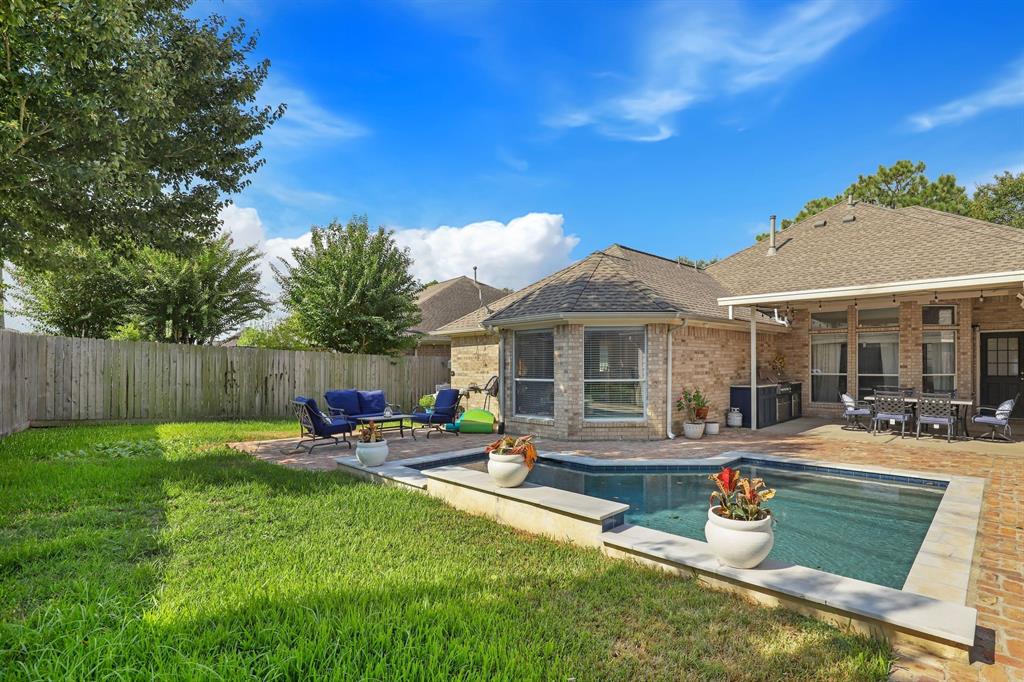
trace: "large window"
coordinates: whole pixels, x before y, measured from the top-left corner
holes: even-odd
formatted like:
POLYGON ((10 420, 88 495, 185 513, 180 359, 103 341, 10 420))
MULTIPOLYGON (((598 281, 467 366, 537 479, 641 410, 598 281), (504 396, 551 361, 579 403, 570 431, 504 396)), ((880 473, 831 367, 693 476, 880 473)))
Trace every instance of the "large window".
POLYGON ((955 317, 956 307, 951 305, 927 305, 922 307, 922 320, 924 325, 954 325, 956 322, 955 317))
POLYGON ((922 387, 924 392, 951 391, 955 389, 955 370, 956 336, 954 331, 930 331, 923 334, 922 346, 923 358, 923 378, 922 387))
POLYGON ((900 322, 900 307, 890 307, 888 308, 866 309, 859 309, 858 314, 858 327, 878 327, 899 326, 900 322))
POLYGON ((861 333, 858 337, 857 363, 858 367, 858 392, 861 399, 872 394, 875 390, 883 387, 896 389, 899 384, 899 332, 891 333, 861 333))
POLYGON ((847 392, 847 334, 811 334, 811 401, 816 402, 838 402, 841 394, 847 392))
POLYGON ((535 331, 516 331, 514 337, 514 412, 518 415, 530 416, 553 417, 554 409, 554 371, 553 332, 549 329, 535 331))
POLYGON ((836 311, 815 312, 811 314, 810 328, 816 330, 823 329, 845 329, 848 325, 847 311, 844 309, 836 311))
POLYGON ((641 419, 645 417, 646 365, 646 336, 644 328, 612 328, 608 329, 584 329, 584 419, 641 419))

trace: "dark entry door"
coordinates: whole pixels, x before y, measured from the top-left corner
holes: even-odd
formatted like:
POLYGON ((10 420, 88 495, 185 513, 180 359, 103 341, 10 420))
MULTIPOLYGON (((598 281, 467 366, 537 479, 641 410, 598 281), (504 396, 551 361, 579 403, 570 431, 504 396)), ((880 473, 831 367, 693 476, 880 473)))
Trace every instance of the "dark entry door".
MULTIPOLYGON (((1014 398, 1024 387, 1024 333, 1013 332, 983 333, 981 339, 982 346, 981 357, 981 404, 987 406, 996 406, 1005 400, 1014 398)), ((1020 399, 1015 407, 1012 418, 1024 418, 1024 399, 1020 399)))

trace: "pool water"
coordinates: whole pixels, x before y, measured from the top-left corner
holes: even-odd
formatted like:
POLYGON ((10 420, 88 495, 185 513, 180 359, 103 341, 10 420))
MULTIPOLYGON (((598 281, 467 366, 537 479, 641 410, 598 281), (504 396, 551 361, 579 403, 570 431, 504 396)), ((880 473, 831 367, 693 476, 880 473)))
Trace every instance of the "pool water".
MULTIPOLYGON (((942 496, 942 490, 923 486, 890 484, 866 479, 839 477, 740 463, 741 475, 761 478, 778 493, 768 504, 776 519, 775 544, 769 558, 894 588, 901 589, 923 541, 942 496)), ((715 489, 707 473, 594 473, 558 463, 538 463, 527 477, 529 482, 629 504, 626 522, 704 541, 709 495, 715 489)), ((485 461, 468 464, 473 469, 486 470, 485 461)))

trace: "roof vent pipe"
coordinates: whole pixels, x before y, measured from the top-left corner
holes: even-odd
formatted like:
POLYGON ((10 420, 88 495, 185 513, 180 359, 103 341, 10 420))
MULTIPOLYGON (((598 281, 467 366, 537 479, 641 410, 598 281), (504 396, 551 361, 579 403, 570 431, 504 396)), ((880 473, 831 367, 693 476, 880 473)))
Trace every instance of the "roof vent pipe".
POLYGON ((473 266, 473 280, 478 290, 478 294, 481 306, 485 309, 488 314, 492 314, 493 312, 490 308, 484 301, 483 293, 479 283, 477 279, 477 266, 473 266))
POLYGON ((773 256, 777 253, 776 240, 776 215, 770 215, 770 242, 768 252, 768 256, 773 256))

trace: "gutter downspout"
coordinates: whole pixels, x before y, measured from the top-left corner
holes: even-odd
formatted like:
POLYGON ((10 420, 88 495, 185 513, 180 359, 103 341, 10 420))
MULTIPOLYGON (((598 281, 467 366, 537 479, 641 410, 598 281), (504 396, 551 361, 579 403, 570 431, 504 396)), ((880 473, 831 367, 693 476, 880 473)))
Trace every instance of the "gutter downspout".
POLYGON ((672 326, 667 327, 667 358, 666 381, 666 434, 669 439, 675 439, 676 435, 672 431, 672 398, 673 394, 672 377, 673 346, 672 337, 672 326))
POLYGON ((504 418, 506 414, 505 409, 505 373, 504 369, 505 365, 504 342, 504 338, 499 331, 499 340, 498 344, 499 360, 498 372, 499 384, 499 388, 498 403, 500 415, 499 425, 503 428, 505 422, 504 418))

